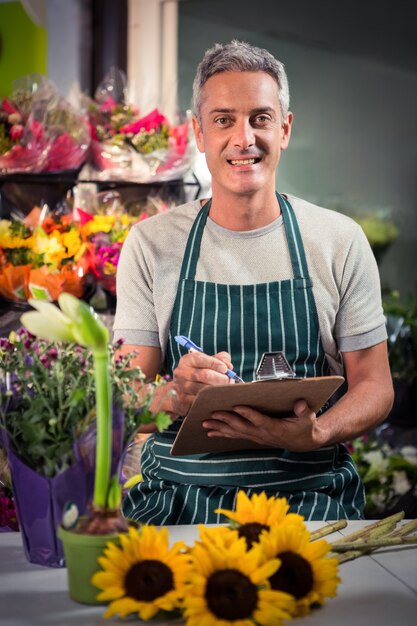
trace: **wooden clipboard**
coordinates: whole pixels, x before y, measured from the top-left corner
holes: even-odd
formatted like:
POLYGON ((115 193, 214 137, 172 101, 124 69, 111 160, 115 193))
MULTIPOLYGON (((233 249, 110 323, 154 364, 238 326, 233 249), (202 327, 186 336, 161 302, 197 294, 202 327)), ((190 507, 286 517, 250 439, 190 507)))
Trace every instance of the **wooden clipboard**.
POLYGON ((176 456, 201 453, 233 451, 237 450, 265 448, 265 446, 243 439, 231 439, 223 437, 208 437, 207 432, 202 425, 203 421, 210 418, 212 413, 217 410, 223 410, 232 411, 233 406, 244 405, 250 406, 261 412, 277 418, 292 415, 294 403, 300 399, 305 399, 313 411, 317 412, 342 384, 345 379, 341 376, 325 376, 314 378, 286 378, 216 386, 207 386, 198 393, 187 415, 183 421, 172 446, 171 455, 176 456))

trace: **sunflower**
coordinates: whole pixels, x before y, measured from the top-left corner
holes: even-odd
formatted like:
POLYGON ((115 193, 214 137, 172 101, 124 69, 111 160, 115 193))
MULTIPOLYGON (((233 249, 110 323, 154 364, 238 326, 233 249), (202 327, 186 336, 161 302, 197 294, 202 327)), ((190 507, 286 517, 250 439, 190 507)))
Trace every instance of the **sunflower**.
POLYGON ((245 539, 238 537, 236 533, 227 534, 222 532, 215 533, 200 526, 200 540, 195 543, 191 551, 193 570, 186 595, 183 602, 184 617, 186 626, 252 626, 256 624, 263 626, 280 626, 281 620, 289 618, 294 610, 294 600, 286 593, 271 590, 267 581, 280 565, 279 559, 266 560, 258 544, 248 550, 245 539), (235 541, 230 541, 233 534, 235 541))
POLYGON ((302 533, 298 526, 283 525, 273 527, 269 532, 261 535, 259 545, 267 560, 277 558, 281 561, 280 567, 269 579, 272 589, 290 593, 296 600, 294 616, 306 615, 314 605, 323 605, 326 597, 334 597, 340 580, 338 576, 338 559, 325 557, 332 547, 326 540, 311 541, 310 534, 306 529, 302 533))
POLYGON ((186 545, 178 541, 169 549, 168 529, 163 528, 159 531, 153 526, 145 526, 138 530, 129 527, 129 533, 120 535, 120 548, 113 543, 108 543, 103 556, 97 559, 102 569, 92 576, 92 583, 101 590, 97 597, 98 601, 112 601, 103 616, 110 617, 118 614, 122 617, 135 613, 143 620, 149 620, 161 610, 174 611, 180 607, 185 588, 185 583, 191 568, 190 558, 184 552, 186 545))
POLYGON ((304 527, 304 518, 298 514, 288 513, 289 505, 285 498, 278 498, 272 497, 268 498, 264 491, 259 494, 254 494, 250 497, 243 491, 238 491, 235 511, 224 509, 216 509, 214 513, 221 513, 227 517, 231 522, 231 527, 237 529, 240 536, 246 538, 247 544, 249 548, 254 542, 258 542, 262 531, 267 531, 273 526, 279 524, 298 524, 304 527))

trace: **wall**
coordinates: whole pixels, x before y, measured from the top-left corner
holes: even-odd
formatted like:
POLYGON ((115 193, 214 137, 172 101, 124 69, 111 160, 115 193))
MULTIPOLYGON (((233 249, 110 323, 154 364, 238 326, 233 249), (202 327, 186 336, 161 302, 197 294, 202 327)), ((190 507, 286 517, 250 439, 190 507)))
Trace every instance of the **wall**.
POLYGON ((239 27, 239 12, 233 25, 221 21, 221 16, 211 22, 206 16, 199 18, 197 10, 191 16, 190 3, 180 3, 179 32, 179 104, 181 108, 189 108, 194 72, 206 49, 216 42, 226 42, 238 38, 266 48, 285 64, 290 81, 291 107, 295 120, 290 147, 283 155, 277 178, 277 188, 331 208, 341 206, 348 212, 380 211, 391 214, 402 233, 384 256, 380 265, 381 280, 385 288, 398 289, 404 294, 417 292, 416 264, 417 258, 416 164, 417 160, 417 73, 393 65, 315 45, 312 39, 283 38, 279 40, 256 32, 256 13, 253 14, 253 29, 239 27))
POLYGON ((47 35, 46 30, 34 24, 19 2, 0 2, 0 96, 9 96, 12 92, 12 84, 15 79, 36 72, 42 74, 46 74, 47 58, 47 35))

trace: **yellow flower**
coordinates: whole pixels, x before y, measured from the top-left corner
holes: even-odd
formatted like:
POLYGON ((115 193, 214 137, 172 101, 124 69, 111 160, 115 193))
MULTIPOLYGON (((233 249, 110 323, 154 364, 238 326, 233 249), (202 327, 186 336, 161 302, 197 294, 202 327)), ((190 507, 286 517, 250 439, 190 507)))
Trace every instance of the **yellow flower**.
POLYGON ((98 232, 102 232, 109 233, 112 229, 116 221, 116 217, 111 215, 94 215, 93 219, 87 222, 83 225, 82 229, 84 233, 87 237, 92 234, 98 232))
POLYGON ((4 220, 0 220, 0 247, 4 249, 12 249, 24 247, 27 248, 31 248, 32 244, 32 237, 23 238, 17 235, 13 235, 10 228, 11 221, 2 219, 4 220))
POLYGON ((45 264, 55 266, 53 267, 58 267, 63 258, 66 256, 66 252, 61 240, 61 234, 57 231, 53 231, 49 236, 44 232, 42 228, 36 228, 34 232, 32 248, 36 254, 44 254, 43 259, 45 264))
POLYGON ((326 597, 334 597, 340 580, 338 576, 338 559, 325 557, 332 547, 326 540, 311 541, 310 534, 306 529, 300 532, 300 526, 283 525, 275 526, 267 533, 262 534, 259 541, 259 545, 267 559, 278 558, 281 562, 279 569, 271 576, 269 580, 273 589, 290 593, 296 601, 294 616, 301 616, 307 614, 313 605, 323 605, 326 597))
POLYGON ((268 498, 264 491, 259 494, 254 494, 250 497, 243 491, 238 491, 235 511, 224 509, 218 509, 214 512, 221 513, 229 519, 233 528, 237 528, 239 535, 245 537, 249 547, 253 543, 258 541, 262 531, 268 531, 273 525, 280 524, 298 524, 304 527, 304 518, 298 514, 288 513, 289 505, 285 498, 278 498, 272 497, 268 498))
POLYGON ((184 593, 186 579, 189 575, 191 567, 189 556, 185 552, 185 545, 181 542, 177 542, 169 549, 168 529, 163 528, 159 531, 153 526, 143 526, 139 531, 130 527, 128 535, 120 535, 120 548, 112 543, 107 544, 104 555, 97 560, 103 569, 92 576, 92 583, 101 590, 97 597, 98 601, 111 601, 104 617, 111 617, 118 614, 122 617, 135 613, 143 620, 148 620, 155 616, 160 610, 173 611, 179 607, 184 593))
POLYGON ((79 234, 76 229, 72 229, 67 232, 62 234, 62 243, 65 247, 67 251, 66 254, 67 257, 75 257, 80 250, 81 246, 81 239, 79 234))
POLYGON ((245 539, 237 537, 233 531, 228 534, 223 532, 213 533, 213 529, 200 528, 201 540, 196 542, 191 551, 193 570, 183 604, 185 621, 186 626, 253 626, 257 624, 264 626, 280 626, 282 619, 288 619, 294 608, 294 600, 286 593, 270 590, 267 580, 276 570, 280 563, 276 558, 266 561, 258 544, 248 550, 245 539), (235 539, 230 541, 233 534, 235 539))

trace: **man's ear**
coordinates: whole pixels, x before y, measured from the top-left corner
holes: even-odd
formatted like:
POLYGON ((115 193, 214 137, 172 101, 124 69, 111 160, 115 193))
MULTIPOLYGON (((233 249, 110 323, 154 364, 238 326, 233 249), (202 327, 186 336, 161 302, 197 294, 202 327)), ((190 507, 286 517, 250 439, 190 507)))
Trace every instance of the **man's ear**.
POLYGON ((203 133, 197 118, 196 116, 193 116, 192 120, 193 128, 197 146, 200 152, 204 153, 204 144, 203 133))
POLYGON ((282 124, 281 133, 281 140, 280 144, 281 150, 285 150, 288 147, 290 139, 293 119, 293 114, 290 112, 288 112, 287 117, 282 124))

